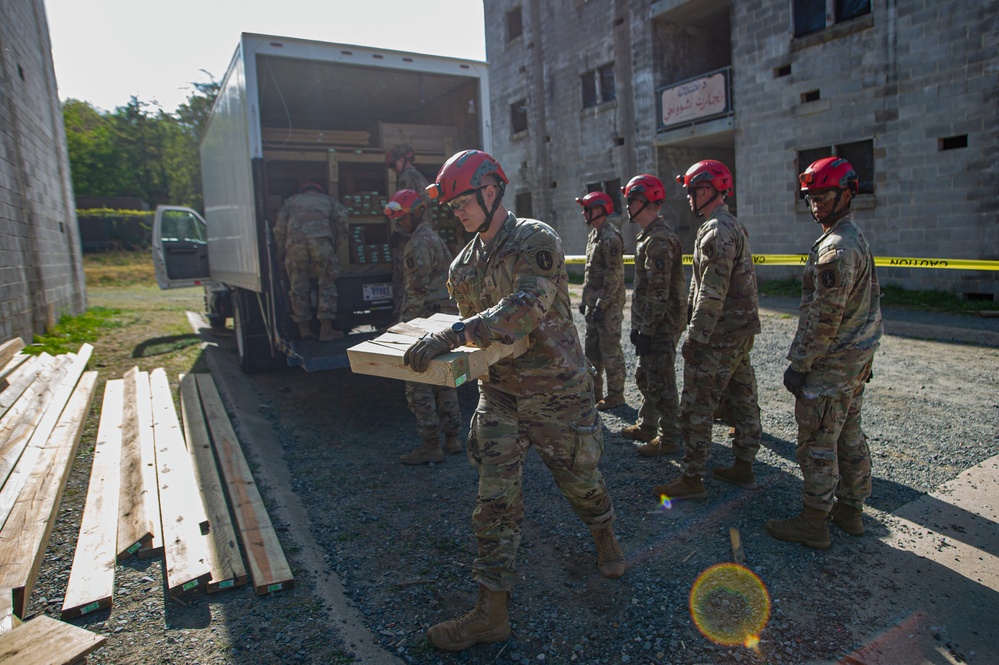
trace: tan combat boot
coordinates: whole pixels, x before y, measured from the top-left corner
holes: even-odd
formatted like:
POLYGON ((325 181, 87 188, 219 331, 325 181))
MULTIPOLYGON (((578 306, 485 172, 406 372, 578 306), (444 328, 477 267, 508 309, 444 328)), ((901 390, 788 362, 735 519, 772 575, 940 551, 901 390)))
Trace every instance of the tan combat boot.
POLYGON ((315 335, 311 329, 309 321, 299 321, 298 326, 299 334, 301 339, 314 339, 315 335))
POLYGON ((825 512, 817 509, 805 507, 800 514, 784 520, 769 520, 766 525, 767 531, 775 538, 782 541, 800 543, 815 549, 826 549, 830 547, 830 538, 826 520, 827 516, 825 512))
POLYGON ((743 488, 751 490, 759 487, 756 482, 751 462, 736 458, 732 467, 724 468, 717 467, 711 470, 715 477, 743 488))
POLYGON ((594 398, 596 404, 604 399, 604 380, 598 369, 598 373, 594 377, 594 398))
POLYGON ((507 608, 509 592, 494 591, 480 584, 478 599, 472 610, 457 619, 443 622, 432 626, 427 632, 427 640, 437 648, 452 651, 459 651, 476 644, 499 642, 509 638, 511 631, 507 608))
POLYGON ((439 463, 444 461, 445 455, 440 445, 438 436, 424 438, 418 449, 400 456, 400 461, 405 464, 414 465, 418 465, 430 463, 439 463))
POLYGON ((701 476, 692 476, 682 475, 677 479, 664 485, 660 485, 653 488, 653 493, 658 497, 665 497, 669 500, 690 499, 705 499, 707 495, 701 476))
POLYGON ((624 555, 616 538, 611 525, 597 527, 591 527, 591 534, 597 547, 598 565, 599 572, 603 577, 613 579, 623 576, 627 567, 624 555))
POLYGON ((319 341, 326 342, 338 340, 343 338, 344 334, 342 331, 334 329, 332 320, 324 319, 319 323, 321 324, 319 336, 319 341))
POLYGON ((648 442, 654 439, 656 435, 654 431, 648 431, 643 429, 636 424, 625 427, 620 433, 626 438, 639 441, 648 442))
POLYGON ((596 407, 599 410, 609 410, 626 404, 625 400, 621 394, 611 394, 597 402, 596 407))
POLYGON ((650 441, 642 444, 636 447, 637 452, 643 456, 650 457, 654 457, 673 454, 680 451, 680 447, 676 440, 668 441, 664 441, 661 436, 657 436, 650 441))
POLYGON ((845 504, 841 502, 837 501, 833 506, 829 516, 831 520, 847 533, 854 536, 862 536, 865 532, 864 526, 861 517, 862 511, 845 504))
POLYGON ((463 447, 458 435, 459 434, 451 434, 445 433, 444 438, 445 444, 445 448, 448 454, 459 454, 463 452, 463 447))

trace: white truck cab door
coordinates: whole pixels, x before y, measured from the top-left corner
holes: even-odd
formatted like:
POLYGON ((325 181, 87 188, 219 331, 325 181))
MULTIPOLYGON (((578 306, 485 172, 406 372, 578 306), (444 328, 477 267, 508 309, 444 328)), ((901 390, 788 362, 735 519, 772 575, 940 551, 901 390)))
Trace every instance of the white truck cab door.
POLYGON ((210 281, 210 276, 206 222, 196 211, 185 207, 160 205, 156 209, 152 234, 152 248, 155 276, 160 289, 169 289, 201 286, 210 281))

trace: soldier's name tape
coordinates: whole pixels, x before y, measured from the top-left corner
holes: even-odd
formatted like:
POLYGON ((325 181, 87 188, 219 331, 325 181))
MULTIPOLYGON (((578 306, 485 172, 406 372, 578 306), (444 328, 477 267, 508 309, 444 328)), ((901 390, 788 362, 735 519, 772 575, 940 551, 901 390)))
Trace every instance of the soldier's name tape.
MULTIPOLYGON (((975 260, 898 257, 875 257, 875 265, 888 267, 972 270, 999 271, 999 260, 975 260)), ((805 265, 808 256, 802 254, 780 255, 758 254, 753 256, 753 262, 758 265, 791 266, 805 265)), ((566 264, 585 264, 585 256, 581 255, 566 256, 566 264)), ((685 254, 682 258, 683 265, 692 265, 693 255, 685 254)), ((634 255, 623 256, 625 265, 634 265, 634 255)))

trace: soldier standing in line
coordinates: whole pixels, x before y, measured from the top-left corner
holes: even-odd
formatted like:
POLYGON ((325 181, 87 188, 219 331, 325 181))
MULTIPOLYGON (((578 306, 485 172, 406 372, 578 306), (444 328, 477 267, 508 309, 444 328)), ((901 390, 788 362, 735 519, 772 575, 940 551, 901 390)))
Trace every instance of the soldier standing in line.
MULTIPOLYGON (((421 317, 425 318, 439 312, 456 315, 459 311, 450 298, 446 284, 447 271, 452 257, 445 244, 429 224, 424 222, 424 201, 416 191, 403 188, 390 198, 385 209, 386 216, 395 221, 404 235, 408 236, 403 263, 404 279, 404 294, 401 306, 401 322, 421 317)), ((441 448, 440 435, 443 430, 446 453, 456 454, 463 449, 458 437, 460 426, 460 411, 456 389, 417 382, 405 382, 405 392, 408 406, 415 416, 422 443, 418 449, 399 457, 402 463, 414 465, 443 462, 445 453, 441 448)))
MULTIPOLYGON (((387 167, 396 173, 396 191, 407 189, 417 192, 424 204, 419 224, 432 228, 430 211, 425 196, 426 187, 430 184, 425 176, 414 166, 415 153, 409 144, 397 144, 387 151, 385 161, 387 167)), ((393 312, 397 320, 400 318, 402 302, 405 292, 403 259, 409 236, 394 227, 391 241, 393 264, 392 286, 393 290, 393 312)))
POLYGON ((279 264, 284 266, 290 282, 290 301, 293 320, 297 323, 301 339, 316 338, 310 326, 312 317, 310 291, 310 278, 318 278, 318 311, 316 316, 320 322, 319 341, 326 342, 341 339, 345 333, 333 328, 337 307, 336 280, 340 273, 340 265, 337 253, 348 221, 348 211, 337 200, 326 195, 319 184, 309 183, 302 187, 300 193, 289 197, 279 210, 274 233, 279 264))
POLYGON ((625 437, 643 442, 637 449, 642 456, 654 457, 678 452, 680 435, 675 359, 676 347, 686 321, 685 280, 682 263, 682 252, 679 240, 659 213, 665 198, 663 182, 651 175, 644 174, 633 177, 622 190, 626 200, 629 219, 641 228, 637 241, 631 317, 631 339, 637 355, 636 382, 643 398, 636 424, 626 427, 621 432, 625 437))
POLYGON ((432 626, 426 634, 430 643, 441 649, 458 651, 478 643, 497 642, 509 638, 508 598, 516 580, 515 560, 520 541, 524 511, 521 485, 523 465, 531 447, 537 451, 576 514, 586 523, 596 544, 599 573, 605 577, 618 578, 627 570, 624 555, 613 533, 614 508, 597 465, 604 447, 600 419, 593 400, 592 381, 572 318, 563 248, 559 237, 550 226, 535 219, 519 219, 506 210, 501 200, 508 180, 499 164, 485 152, 468 149, 449 158, 428 190, 431 197, 450 206, 466 231, 477 233, 451 264, 448 287, 464 319, 446 330, 428 335, 409 348, 403 360, 415 371, 425 371, 431 359, 468 342, 482 348, 529 338, 530 348, 518 358, 508 357, 489 367, 489 382, 480 383, 480 401, 472 419, 467 454, 479 473, 478 496, 472 520, 478 543, 478 556, 472 564, 472 574, 479 584, 478 600, 471 611, 459 618, 432 626))
POLYGON ((625 362, 621 344, 621 335, 625 294, 623 252, 623 241, 620 232, 613 223, 608 223, 608 216, 614 212, 612 199, 603 192, 593 192, 575 200, 581 205, 583 217, 592 228, 587 238, 584 280, 579 310, 586 322, 584 345, 585 356, 596 370, 595 383, 596 409, 607 410, 624 404, 625 362), (607 393, 604 397, 604 371, 607 377, 607 393))
POLYGON ((732 439, 733 467, 712 469, 714 476, 749 490, 757 487, 752 465, 760 446, 761 430, 756 378, 750 355, 755 336, 761 331, 756 280, 747 231, 740 221, 729 212, 725 200, 734 187, 729 168, 716 160, 704 160, 693 165, 676 181, 686 188, 691 210, 707 219, 698 229, 694 245, 692 278, 688 296, 689 322, 681 351, 684 359, 684 379, 681 403, 681 422, 685 444, 682 475, 676 480, 653 488, 656 496, 671 499, 701 499, 707 497, 703 482, 710 453, 712 429, 716 409, 725 396, 737 435, 732 439))
POLYGON ((872 363, 883 333, 879 285, 872 252, 861 230, 854 223, 849 204, 858 191, 858 176, 848 161, 834 156, 816 161, 798 176, 813 218, 822 226, 823 233, 810 249, 803 275, 799 323, 787 357, 791 362, 784 375, 784 385, 795 397, 795 417, 798 427, 796 456, 803 474, 803 512, 786 520, 768 520, 767 531, 775 538, 822 550, 830 546, 827 517, 852 536, 863 536, 862 507, 871 492, 871 459, 867 439, 861 427, 861 411, 866 382, 872 378, 872 363))

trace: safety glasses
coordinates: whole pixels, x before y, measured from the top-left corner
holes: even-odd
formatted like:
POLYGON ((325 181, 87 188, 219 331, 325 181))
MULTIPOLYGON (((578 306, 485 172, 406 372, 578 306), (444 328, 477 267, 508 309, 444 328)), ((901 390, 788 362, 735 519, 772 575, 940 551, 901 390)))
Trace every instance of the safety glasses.
POLYGON ((810 205, 814 203, 817 204, 826 204, 833 201, 838 192, 837 188, 814 193, 810 192, 805 196, 806 202, 810 205))

